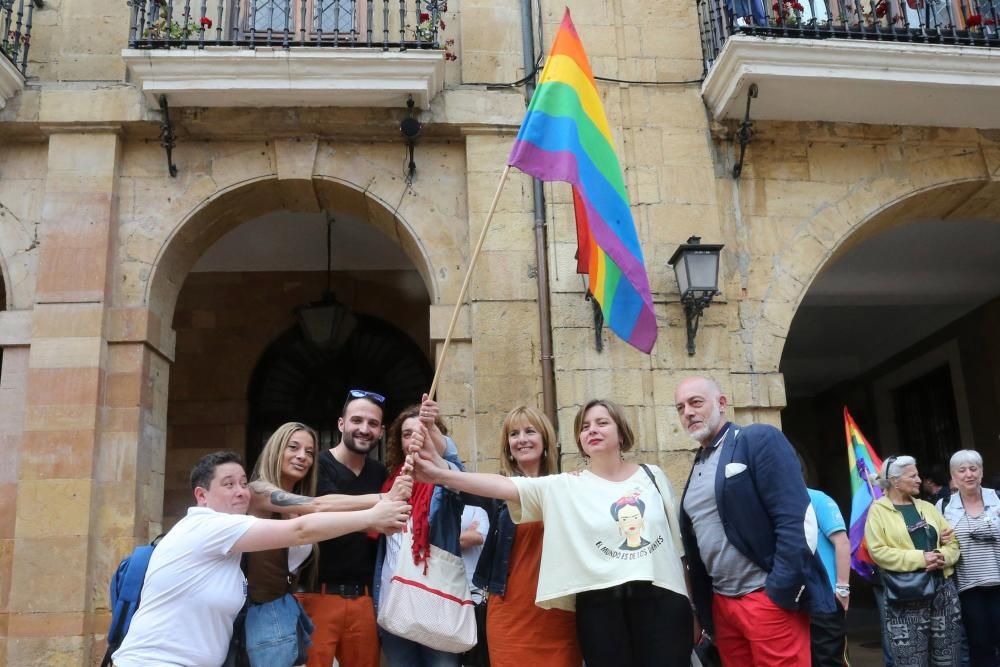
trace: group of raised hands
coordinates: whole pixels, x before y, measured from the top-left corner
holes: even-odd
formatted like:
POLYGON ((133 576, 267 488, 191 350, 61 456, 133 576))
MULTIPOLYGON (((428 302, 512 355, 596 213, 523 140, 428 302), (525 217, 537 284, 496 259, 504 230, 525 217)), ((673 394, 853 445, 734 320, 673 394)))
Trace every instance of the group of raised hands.
POLYGON ((423 482, 434 483, 438 475, 437 471, 448 468, 442 456, 445 445, 444 438, 436 424, 439 413, 439 406, 425 393, 422 399, 419 416, 419 424, 408 439, 404 438, 404 447, 405 459, 401 471, 384 497, 370 510, 373 514, 371 529, 388 535, 405 530, 412 508, 408 501, 412 495, 414 480, 423 482))

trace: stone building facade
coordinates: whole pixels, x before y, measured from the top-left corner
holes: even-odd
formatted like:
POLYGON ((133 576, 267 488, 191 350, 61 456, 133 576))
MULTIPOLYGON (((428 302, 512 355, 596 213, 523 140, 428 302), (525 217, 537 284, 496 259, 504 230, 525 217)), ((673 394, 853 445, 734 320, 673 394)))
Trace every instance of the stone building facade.
MULTIPOLYGON (((199 271, 201 258, 241 225, 265 216, 336 216, 376 230, 397 255, 390 268, 370 267, 363 256, 333 278, 341 302, 406 334, 430 367, 439 351, 467 266, 525 108, 523 87, 487 87, 524 77, 520 2, 454 1, 445 13, 454 61, 440 49, 415 49, 392 57, 429 62, 425 86, 401 91, 377 85, 342 105, 314 89, 256 98, 252 87, 235 92, 160 68, 163 53, 179 62, 199 49, 129 49, 130 25, 139 2, 49 0, 34 9, 27 69, 0 113, 0 346, 0 665, 93 665, 109 620, 107 583, 120 557, 170 524, 187 503, 186 472, 197 456, 223 447, 246 452, 253 404, 248 395, 263 354, 295 325, 293 308, 318 298, 326 274, 321 270, 268 269, 236 252, 199 271), (411 93, 424 128, 414 147, 415 174, 406 177, 407 146, 398 129, 411 93), (177 177, 169 176, 156 95, 174 85, 170 110, 177 177)), ((672 410, 674 384, 687 373, 711 373, 731 397, 734 420, 780 423, 787 401, 781 354, 797 309, 817 277, 846 251, 885 231, 925 220, 1000 222, 1000 134, 950 119, 926 124, 789 118, 758 118, 740 179, 730 175, 740 149, 733 139, 737 120, 715 112, 702 96, 704 18, 695 3, 582 0, 570 7, 596 73, 605 103, 645 255, 660 333, 651 356, 639 353, 604 330, 602 351, 596 351, 593 314, 575 265, 575 232, 569 187, 544 186, 556 406, 565 468, 578 466, 571 424, 577 408, 590 397, 609 396, 625 406, 639 437, 638 458, 663 465, 679 490, 693 452, 672 410), (724 245, 719 295, 703 317, 694 356, 687 355, 684 313, 668 258, 692 233, 724 245)), ((514 404, 543 402, 532 180, 514 173, 503 190, 442 375, 439 400, 464 457, 481 470, 495 469, 498 419, 514 404)), ((563 5, 545 2, 528 13, 543 51, 562 17, 563 5)), ((198 72, 232 66, 201 59, 198 72)), ((284 51, 279 47, 257 48, 257 59, 284 51)), ((264 70, 233 70, 249 80, 264 70)), ((997 387, 983 408, 995 410, 997 387)), ((358 239, 346 236, 344 254, 358 239)))

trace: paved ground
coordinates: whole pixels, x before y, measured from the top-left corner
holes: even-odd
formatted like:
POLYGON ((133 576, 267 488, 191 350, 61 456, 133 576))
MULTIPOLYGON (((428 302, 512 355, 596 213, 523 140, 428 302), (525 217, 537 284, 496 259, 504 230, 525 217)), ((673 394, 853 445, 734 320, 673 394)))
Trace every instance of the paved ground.
POLYGON ((884 667, 881 645, 881 636, 877 609, 871 608, 851 607, 848 612, 848 632, 849 654, 852 667, 884 667))

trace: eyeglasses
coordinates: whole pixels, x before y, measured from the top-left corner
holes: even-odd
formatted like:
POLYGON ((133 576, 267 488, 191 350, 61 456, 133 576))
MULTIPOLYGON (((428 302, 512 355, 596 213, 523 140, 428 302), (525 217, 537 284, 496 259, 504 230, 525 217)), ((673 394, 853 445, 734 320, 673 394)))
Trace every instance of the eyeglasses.
POLYGON ((372 400, 381 406, 385 401, 386 400, 384 396, 378 393, 360 389, 350 389, 348 393, 350 399, 357 399, 364 398, 372 400))

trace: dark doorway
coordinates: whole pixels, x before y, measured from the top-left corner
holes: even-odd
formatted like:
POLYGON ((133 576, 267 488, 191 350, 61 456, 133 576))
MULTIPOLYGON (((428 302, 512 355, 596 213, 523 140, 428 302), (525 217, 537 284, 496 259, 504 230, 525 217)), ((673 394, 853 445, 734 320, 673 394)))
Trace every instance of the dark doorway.
POLYGON ((405 407, 420 400, 422 394, 430 387, 432 368, 419 346, 400 330, 378 318, 357 314, 357 327, 342 349, 332 353, 320 350, 306 340, 298 326, 291 328, 265 350, 251 378, 248 400, 250 411, 247 430, 246 461, 253 467, 267 439, 279 425, 289 421, 300 421, 316 429, 320 435, 320 449, 326 449, 340 440, 337 423, 345 396, 350 389, 359 388, 380 393, 386 397, 384 420, 386 425, 405 407))

